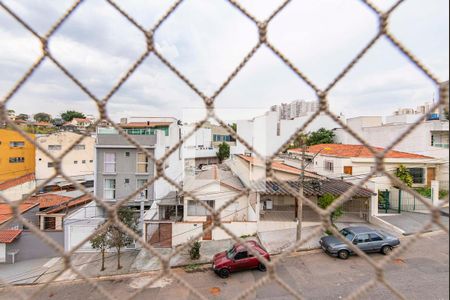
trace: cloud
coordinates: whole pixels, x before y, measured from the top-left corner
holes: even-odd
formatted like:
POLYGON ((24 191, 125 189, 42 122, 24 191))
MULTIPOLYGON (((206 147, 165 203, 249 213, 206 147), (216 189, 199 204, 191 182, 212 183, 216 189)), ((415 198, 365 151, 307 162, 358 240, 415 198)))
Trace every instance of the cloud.
MULTIPOLYGON (((183 2, 158 30, 154 40, 160 52, 208 96, 215 92, 257 42, 257 27, 225 0, 191 0, 183 2)), ((377 19, 369 9, 357 1, 299 0, 291 3, 274 19, 269 28, 269 38, 289 59, 322 88, 329 84, 340 71, 365 45, 377 31, 377 19)), ((56 33, 50 43, 51 52, 85 85, 101 98, 111 89, 146 49, 144 35, 103 0, 90 0, 83 3, 79 8, 56 33)), ((400 106, 415 106, 431 99, 435 88, 388 43, 382 40, 330 94, 330 103, 333 110, 351 116, 362 114, 389 114, 400 106)), ((115 120, 127 115, 183 116, 183 108, 197 107, 203 110, 203 101, 185 84, 151 54, 110 101, 108 111, 115 120)), ((272 105, 299 99, 316 99, 312 90, 267 49, 263 46, 217 99, 217 108, 242 109, 241 116, 255 108, 259 111, 272 105)), ((443 80, 448 80, 449 48, 448 0, 425 1, 411 0, 400 6, 391 23, 392 31, 443 80)), ((59 70, 49 62, 44 64, 7 106, 21 112, 34 113, 42 110, 56 115, 63 110, 76 108, 91 114, 97 113, 94 103, 59 70)), ((8 91, 40 54, 40 43, 0 8, 0 98, 8 91)), ((73 2, 68 0, 55 1, 45 0, 30 1, 20 0, 5 0, 7 4, 40 33, 44 33, 73 2)), ((146 28, 150 28, 174 2, 165 0, 148 1, 136 0, 119 0, 118 4, 146 28)), ((241 0, 242 5, 262 21, 283 1, 275 0, 241 0)), ((385 7, 394 1, 376 0, 376 4, 385 7)), ((231 115, 227 109, 223 116, 231 115)))

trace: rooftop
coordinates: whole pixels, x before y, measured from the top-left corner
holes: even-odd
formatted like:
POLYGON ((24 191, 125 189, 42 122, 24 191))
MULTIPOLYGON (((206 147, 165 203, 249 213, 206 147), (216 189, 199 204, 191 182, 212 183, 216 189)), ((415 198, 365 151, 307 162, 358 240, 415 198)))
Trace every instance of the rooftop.
MULTIPOLYGON (((353 158, 374 158, 373 153, 369 149, 369 148, 363 145, 336 144, 321 144, 308 147, 306 152, 310 154, 315 154, 320 153, 321 155, 338 157, 353 158)), ((433 157, 431 157, 410 153, 392 150, 387 153, 385 157, 388 158, 417 159, 429 159, 433 157)), ((287 152, 293 153, 302 153, 301 147, 296 149, 292 149, 287 152)), ((382 152, 386 149, 379 147, 370 147, 377 152, 382 152)))
POLYGON ((13 242, 22 232, 22 230, 11 229, 7 229, 5 230, 0 230, 0 243, 3 243, 8 244, 13 242))
MULTIPOLYGON (((10 205, 6 203, 0 203, 0 224, 2 224, 8 221, 14 217, 13 213, 10 205)), ((24 203, 19 205, 19 210, 22 214, 35 207, 39 204, 38 203, 34 203, 28 202, 30 203, 24 203)))
POLYGON ((129 129, 130 128, 147 128, 162 127, 169 126, 173 123, 169 122, 131 122, 129 123, 125 124, 121 124, 119 125, 123 128, 129 129))
MULTIPOLYGON (((275 170, 281 171, 293 174, 298 175, 302 174, 302 170, 279 161, 274 161, 272 164, 272 168, 275 170)), ((265 167, 265 166, 264 162, 257 158, 244 155, 238 155, 240 158, 250 163, 258 166, 265 167)), ((316 174, 311 172, 306 171, 304 172, 306 176, 315 177, 320 177, 316 174)))
POLYGON ((29 174, 13 179, 5 181, 0 183, 0 191, 6 190, 13 187, 29 182, 35 180, 35 174, 33 173, 34 174, 29 174))
MULTIPOLYGON (((328 179, 324 180, 309 180, 304 182, 304 195, 309 196, 320 196, 329 193, 335 196, 340 196, 353 187, 354 185, 348 182, 343 181, 341 180, 328 179)), ((272 181, 260 181, 253 183, 253 188, 261 194, 269 195, 290 196, 293 195, 279 183, 272 181)), ((354 192, 353 197, 357 197, 366 198, 371 197, 375 194, 367 189, 358 187, 354 192)), ((287 181, 288 186, 297 192, 298 192, 300 187, 300 181, 287 181)))

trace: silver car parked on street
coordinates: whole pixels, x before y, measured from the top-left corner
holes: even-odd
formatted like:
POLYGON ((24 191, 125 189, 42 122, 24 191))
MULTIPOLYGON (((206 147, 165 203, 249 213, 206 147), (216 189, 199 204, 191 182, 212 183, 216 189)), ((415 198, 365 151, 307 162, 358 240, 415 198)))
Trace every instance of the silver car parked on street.
MULTIPOLYGON (((389 254, 394 247, 398 246, 400 242, 398 238, 383 232, 366 227, 361 226, 359 227, 348 227, 341 230, 340 233, 349 241, 355 245, 361 250, 365 252, 380 252, 385 255, 389 254)), ((340 238, 333 236, 326 236, 321 238, 320 243, 323 250, 331 255, 336 256, 342 259, 347 259, 353 252, 348 245, 343 242, 340 238)))

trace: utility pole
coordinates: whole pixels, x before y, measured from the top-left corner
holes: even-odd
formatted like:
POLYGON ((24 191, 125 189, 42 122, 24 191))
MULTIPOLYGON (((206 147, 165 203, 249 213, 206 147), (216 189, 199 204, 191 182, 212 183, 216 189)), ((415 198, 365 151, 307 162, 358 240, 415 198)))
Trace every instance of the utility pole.
MULTIPOLYGON (((305 158, 306 154, 305 143, 305 139, 302 135, 301 138, 302 155, 301 166, 300 182, 299 193, 302 198, 304 195, 304 181, 305 175, 304 177, 305 167, 305 158)), ((301 199, 297 199, 297 223, 296 240, 299 241, 301 240, 302 222, 303 200, 301 199)))

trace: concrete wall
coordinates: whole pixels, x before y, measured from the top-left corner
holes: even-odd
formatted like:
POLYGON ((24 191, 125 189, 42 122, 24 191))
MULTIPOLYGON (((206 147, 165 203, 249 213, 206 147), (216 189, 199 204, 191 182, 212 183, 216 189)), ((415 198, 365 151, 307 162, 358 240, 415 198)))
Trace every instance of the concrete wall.
POLYGON ((29 194, 35 189, 36 185, 36 182, 37 181, 33 180, 10 188, 2 191, 0 191, 0 195, 11 201, 15 201, 20 200, 22 199, 24 195, 29 194))
MULTIPOLYGON (((23 261, 31 259, 44 258, 48 258, 60 256, 61 254, 56 251, 44 241, 33 233, 29 231, 25 231, 12 243, 6 245, 6 253, 19 249, 19 253, 15 257, 15 262, 23 261)), ((64 232, 45 232, 46 235, 62 247, 64 247, 64 232)), ((12 263, 10 255, 7 255, 7 263, 12 263)))
MULTIPOLYGON (((0 182, 1 182, 27 175, 35 172, 35 152, 36 150, 34 144, 29 142, 21 135, 16 131, 5 129, 0 129, 0 182), (24 161, 20 163, 10 163, 9 158, 14 158, 19 157, 24 158, 24 161), (11 147, 10 142, 24 142, 24 147, 11 147)), ((32 134, 27 134, 33 139, 36 137, 32 134)))
MULTIPOLYGON (((65 174, 72 177, 77 176, 93 175, 95 164, 94 160, 95 144, 95 137, 86 137, 77 145, 84 146, 84 149, 79 148, 75 148, 66 155, 62 161, 62 169, 65 174)), ((56 157, 58 157, 78 140, 82 136, 78 134, 70 132, 60 132, 49 135, 41 136, 36 139, 37 143, 56 157), (62 150, 50 150, 48 145, 60 145, 62 150)), ((55 173, 55 169, 47 165, 53 161, 37 148, 36 153, 36 180, 44 180, 50 178, 55 173)))

